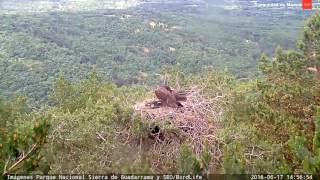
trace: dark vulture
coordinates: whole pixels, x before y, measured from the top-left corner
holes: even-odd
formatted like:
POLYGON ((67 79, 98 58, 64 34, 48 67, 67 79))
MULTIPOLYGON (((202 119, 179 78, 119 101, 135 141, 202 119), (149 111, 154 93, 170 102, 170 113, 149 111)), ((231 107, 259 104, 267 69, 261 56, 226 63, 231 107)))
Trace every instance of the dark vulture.
POLYGON ((159 87, 164 87, 165 88, 172 93, 175 97, 177 101, 186 101, 187 99, 185 93, 181 92, 177 92, 171 89, 170 87, 166 85, 163 85, 159 87))
POLYGON ((185 101, 186 99, 185 95, 181 94, 183 93, 178 93, 172 90, 169 86, 163 85, 164 86, 160 86, 156 91, 155 89, 155 94, 158 99, 162 102, 164 106, 166 106, 175 108, 179 107, 183 107, 183 105, 178 101, 185 101))

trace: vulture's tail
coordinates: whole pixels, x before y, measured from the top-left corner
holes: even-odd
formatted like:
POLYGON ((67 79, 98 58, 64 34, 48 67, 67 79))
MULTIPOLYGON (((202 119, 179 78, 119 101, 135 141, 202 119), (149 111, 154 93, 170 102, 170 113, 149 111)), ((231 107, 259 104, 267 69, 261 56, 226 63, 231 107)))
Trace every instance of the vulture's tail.
POLYGON ((179 92, 174 92, 174 95, 177 101, 186 101, 187 100, 186 93, 181 91, 179 92))

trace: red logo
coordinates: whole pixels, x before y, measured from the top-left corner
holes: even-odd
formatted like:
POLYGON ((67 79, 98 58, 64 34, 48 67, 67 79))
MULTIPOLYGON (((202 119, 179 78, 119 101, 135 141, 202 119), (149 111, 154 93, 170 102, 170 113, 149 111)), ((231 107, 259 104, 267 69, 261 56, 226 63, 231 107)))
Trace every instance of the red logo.
POLYGON ((302 8, 305 10, 311 10, 312 8, 312 0, 302 0, 302 8))

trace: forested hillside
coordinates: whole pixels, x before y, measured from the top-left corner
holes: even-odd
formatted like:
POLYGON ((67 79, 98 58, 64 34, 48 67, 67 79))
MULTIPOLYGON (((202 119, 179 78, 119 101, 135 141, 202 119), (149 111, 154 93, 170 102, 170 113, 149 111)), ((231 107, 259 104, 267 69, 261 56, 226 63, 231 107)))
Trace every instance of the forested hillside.
POLYGON ((30 102, 34 107, 48 101, 48 94, 51 90, 54 81, 60 74, 64 74, 69 80, 76 81, 85 79, 95 69, 104 79, 114 81, 117 85, 132 84, 144 84, 152 87, 162 81, 159 74, 165 66, 180 66, 185 73, 199 73, 204 66, 212 66, 216 69, 223 69, 227 68, 239 78, 249 78, 257 75, 257 60, 262 52, 273 54, 275 46, 293 47, 306 15, 290 12, 273 11, 267 12, 257 11, 260 15, 247 15, 256 11, 232 11, 213 6, 210 2, 206 7, 203 3, 198 4, 199 7, 188 6, 191 2, 183 2, 173 4, 159 3, 145 4, 132 9, 119 10, 75 11, 77 12, 62 11, 54 12, 1 14, 0 23, 0 64, 0 89, 4 97, 11 97, 17 94, 28 96, 30 102))
POLYGON ((315 13, 311 17, 292 11, 284 13, 277 11, 229 10, 209 4, 199 4, 200 10, 189 4, 178 3, 173 6, 164 4, 154 9, 149 3, 132 9, 84 12, 58 12, 27 14, 0 14, 0 90, 3 96, 0 101, 0 167, 2 174, 63 174, 150 173, 165 174, 169 173, 194 174, 257 174, 266 173, 289 174, 294 173, 320 175, 320 33, 320 15, 315 13), (154 88, 162 83, 188 94, 180 107, 166 107, 162 103, 157 109, 145 110, 138 107, 148 105, 149 100, 155 100, 154 88))

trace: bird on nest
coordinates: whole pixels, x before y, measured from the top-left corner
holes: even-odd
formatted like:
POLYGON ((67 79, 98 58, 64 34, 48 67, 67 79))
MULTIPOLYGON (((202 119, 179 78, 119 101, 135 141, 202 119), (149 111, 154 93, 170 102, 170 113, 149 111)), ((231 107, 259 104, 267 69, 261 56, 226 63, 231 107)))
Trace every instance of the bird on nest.
POLYGON ((177 92, 170 88, 169 86, 165 85, 161 85, 155 90, 155 94, 157 98, 161 101, 162 105, 174 108, 183 107, 183 106, 180 101, 186 101, 187 98, 186 98, 185 94, 181 92, 177 92))

